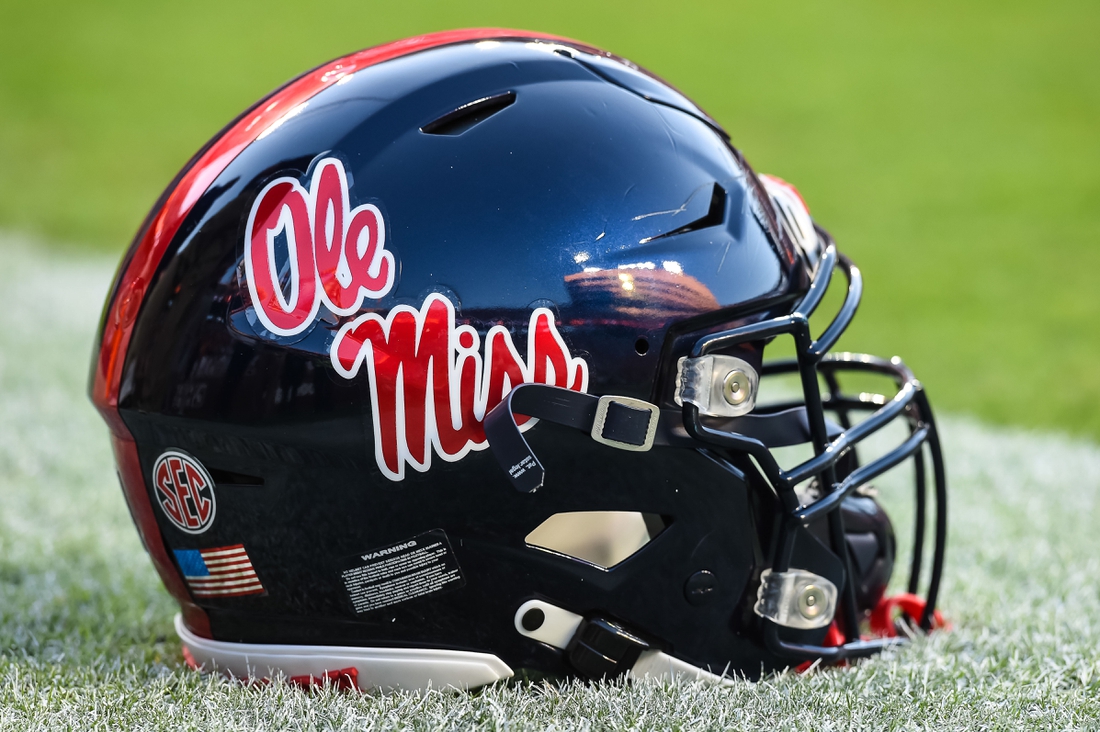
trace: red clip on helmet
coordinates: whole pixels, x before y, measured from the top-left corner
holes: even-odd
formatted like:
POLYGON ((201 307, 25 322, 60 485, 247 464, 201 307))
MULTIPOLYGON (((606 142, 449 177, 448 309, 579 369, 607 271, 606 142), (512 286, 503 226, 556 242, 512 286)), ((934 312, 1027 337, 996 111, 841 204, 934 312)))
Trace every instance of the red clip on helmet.
POLYGON ((899 361, 829 351, 856 312, 862 281, 789 184, 756 175, 717 123, 675 89, 624 59, 567 39, 518 31, 481 29, 415 37, 352 54, 300 76, 246 111, 199 152, 160 198, 123 261, 106 306, 93 367, 91 397, 108 423, 126 499, 157 572, 183 609, 175 624, 192 663, 244 676, 333 679, 362 688, 475 687, 527 670, 568 677, 757 675, 819 658, 832 662, 873 653, 896 639, 861 640, 860 628, 883 597, 896 558, 895 533, 869 482, 905 459, 915 464, 917 509, 909 592, 926 588, 918 625, 931 626, 944 555, 946 486, 935 426, 922 387, 899 361), (848 292, 832 324, 815 337, 807 321, 838 273, 848 292), (936 506, 930 577, 921 586, 928 472, 936 506), (856 455, 860 441, 894 422, 902 434, 876 455, 856 455), (884 376, 892 386, 884 396, 843 389, 852 373, 884 376), (777 337, 794 338, 794 359, 764 360, 766 346, 777 337))

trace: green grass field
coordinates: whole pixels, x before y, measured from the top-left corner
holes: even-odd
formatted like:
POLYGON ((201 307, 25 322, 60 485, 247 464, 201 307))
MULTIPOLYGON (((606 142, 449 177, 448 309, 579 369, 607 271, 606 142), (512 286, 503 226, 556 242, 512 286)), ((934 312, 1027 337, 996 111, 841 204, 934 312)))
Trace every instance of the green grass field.
MULTIPOLYGON (((1059 729, 1100 727, 1100 318, 1100 10, 1096 2, 755 3, 637 2, 616 6, 571 0, 536 4, 493 2, 326 3, 94 3, 0 1, 0 450, 0 729, 708 729, 1059 729), (477 694, 379 697, 299 690, 282 684, 253 688, 186 670, 170 623, 175 609, 140 546, 116 483, 105 428, 83 394, 96 318, 117 259, 160 190, 194 151, 242 108, 299 71, 348 51, 417 33, 477 24, 540 29, 603 45, 666 76, 721 121, 757 168, 797 183, 817 216, 865 271, 865 305, 841 347, 904 357, 922 378, 941 414, 952 490, 951 533, 943 601, 955 630, 848 668, 713 689, 694 686, 499 686, 477 694)), ((882 491, 899 529, 905 526, 910 501, 890 491, 882 491)))
MULTIPOLYGON (((1094 728, 1100 718, 1100 538, 1100 449, 1089 443, 948 419, 944 425, 953 490, 952 523, 943 604, 955 630, 846 669, 829 669, 806 676, 784 675, 720 690, 701 686, 499 686, 477 694, 367 696, 329 691, 312 693, 280 684, 253 688, 186 669, 170 622, 175 609, 141 548, 116 483, 104 427, 83 395, 85 368, 97 307, 40 307, 34 295, 50 287, 66 291, 75 302, 95 304, 103 294, 112 268, 110 258, 39 253, 0 238, 0 305, 12 318, 0 334, 0 729, 413 729, 786 729, 893 728, 942 730, 1094 728)), ((885 480, 879 488, 904 539, 911 499, 885 480)))

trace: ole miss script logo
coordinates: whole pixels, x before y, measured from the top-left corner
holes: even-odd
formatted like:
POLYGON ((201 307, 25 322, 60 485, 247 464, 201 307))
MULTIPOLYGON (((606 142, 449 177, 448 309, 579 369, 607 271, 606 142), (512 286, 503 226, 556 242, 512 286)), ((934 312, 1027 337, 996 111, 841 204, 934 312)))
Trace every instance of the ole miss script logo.
POLYGON ((207 530, 214 520, 216 507, 214 492, 214 483, 209 474, 199 461, 182 451, 168 450, 159 457, 153 469, 153 482, 155 498, 165 514, 175 526, 186 533, 199 534, 207 530))
MULTIPOLYGON (((471 326, 457 323, 453 302, 433 293, 417 308, 399 304, 384 315, 366 313, 342 323, 331 345, 330 360, 338 375, 352 380, 365 368, 371 391, 376 461, 383 474, 393 481, 403 480, 407 465, 420 472, 429 470, 433 453, 449 462, 488 446, 482 427, 483 416, 519 383, 543 383, 586 392, 588 380, 587 362, 572 356, 557 329, 553 312, 544 308, 534 309, 529 318, 525 356, 520 355, 508 329, 494 325, 483 337, 471 326)), ((245 268, 248 290, 259 321, 271 332, 281 336, 299 334, 313 323, 322 305, 337 316, 354 316, 367 299, 381 299, 393 289, 396 265, 393 253, 386 249, 386 226, 379 208, 369 204, 351 208, 346 170, 340 160, 326 157, 315 166, 307 189, 294 177, 280 177, 264 187, 251 208, 245 232, 245 268), (290 279, 282 282, 276 260, 277 245, 285 249, 290 279)), ((520 417, 521 429, 533 426, 533 421, 520 417)))

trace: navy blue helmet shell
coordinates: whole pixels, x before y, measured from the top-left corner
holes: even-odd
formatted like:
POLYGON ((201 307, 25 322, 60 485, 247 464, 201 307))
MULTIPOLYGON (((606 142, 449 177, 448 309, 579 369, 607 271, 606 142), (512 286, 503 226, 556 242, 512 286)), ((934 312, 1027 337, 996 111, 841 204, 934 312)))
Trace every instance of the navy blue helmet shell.
MULTIPOLYGON (((586 45, 550 36, 488 29, 419 37, 360 52, 313 70, 257 103, 201 150, 160 199, 124 260, 106 307, 92 378, 92 396, 111 427, 125 494, 150 556, 183 611, 176 623, 190 661, 239 673, 336 680, 360 687, 478 686, 525 670, 563 676, 758 674, 816 658, 832 660, 874 652, 859 630, 883 599, 896 553, 893 527, 867 487, 888 461, 916 460, 923 538, 925 461, 931 460, 937 493, 937 537, 931 585, 911 622, 931 627, 942 558, 942 463, 924 391, 900 363, 827 354, 859 302, 860 277, 787 183, 757 176, 715 121, 676 90, 633 64, 586 45), (849 279, 847 299, 831 330, 814 341, 806 323, 834 271, 849 279), (909 426, 908 441, 861 465, 854 442, 895 418, 909 426), (837 378, 849 370, 871 371, 896 382, 896 391, 871 401, 843 394, 837 378), (766 405, 760 385, 785 372, 801 375, 802 395, 766 405), (764 347, 779 335, 792 335, 798 356, 790 362, 765 362, 764 347), (815 458, 784 471, 771 450, 804 442, 815 458)), ((895 619, 877 620, 881 635, 892 635, 895 619)), ((920 576, 920 537, 912 569, 920 576)))

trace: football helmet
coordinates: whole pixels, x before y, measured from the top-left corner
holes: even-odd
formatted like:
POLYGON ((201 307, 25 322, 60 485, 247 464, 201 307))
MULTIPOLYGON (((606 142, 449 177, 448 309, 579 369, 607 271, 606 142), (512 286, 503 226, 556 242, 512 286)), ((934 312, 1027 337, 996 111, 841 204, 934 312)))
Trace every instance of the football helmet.
POLYGON ((189 664, 241 675, 374 688, 473 687, 513 676, 684 676, 713 680, 868 655, 894 642, 898 627, 933 628, 946 534, 946 479, 926 392, 901 361, 831 351, 860 303, 861 276, 812 217, 797 191, 779 179, 757 176, 714 119, 670 85, 623 59, 575 41, 529 32, 481 28, 416 37, 351 54, 300 76, 244 112, 193 157, 157 202, 124 258, 106 303, 91 374, 91 397, 108 424, 124 494, 146 550, 181 611, 175 622, 189 664), (885 598, 897 554, 894 529, 870 486, 883 473, 908 459, 916 483, 909 595, 885 598), (814 336, 809 323, 832 281, 842 295, 836 316, 814 336), (935 504, 932 548, 925 551, 928 472, 935 504), (764 358, 776 340, 788 342, 788 358, 764 358), (859 386, 877 377, 890 385, 882 395, 859 386))

